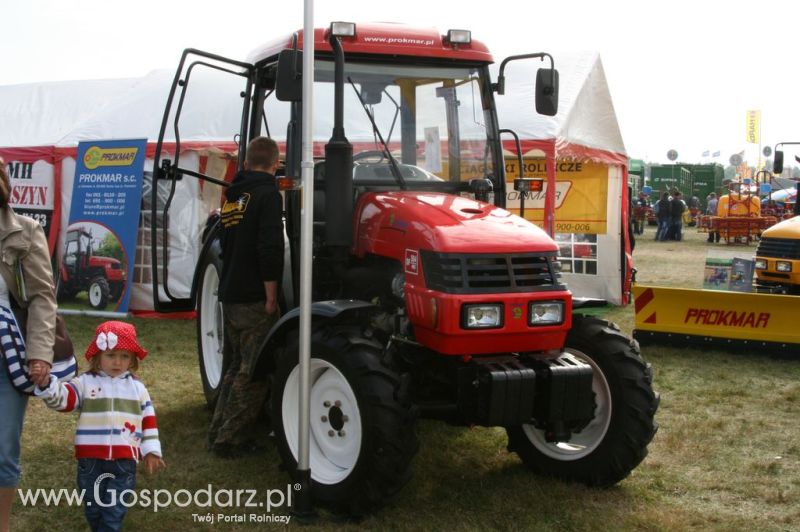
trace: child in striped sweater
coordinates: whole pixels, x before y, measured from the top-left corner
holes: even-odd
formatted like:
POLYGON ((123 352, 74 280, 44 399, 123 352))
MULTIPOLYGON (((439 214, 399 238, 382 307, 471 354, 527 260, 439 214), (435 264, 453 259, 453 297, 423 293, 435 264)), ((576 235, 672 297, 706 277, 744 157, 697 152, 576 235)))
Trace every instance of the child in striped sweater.
POLYGON ((62 412, 80 411, 75 439, 75 454, 78 461, 78 487, 84 491, 85 514, 92 530, 120 530, 127 508, 122 493, 135 487, 136 466, 141 457, 146 473, 151 474, 164 467, 154 409, 146 386, 132 374, 148 353, 138 344, 134 325, 117 321, 108 321, 98 326, 93 340, 86 352, 86 357, 90 363, 90 369, 68 383, 60 383, 52 377, 48 389, 37 389, 35 393, 44 399, 47 406, 62 412))

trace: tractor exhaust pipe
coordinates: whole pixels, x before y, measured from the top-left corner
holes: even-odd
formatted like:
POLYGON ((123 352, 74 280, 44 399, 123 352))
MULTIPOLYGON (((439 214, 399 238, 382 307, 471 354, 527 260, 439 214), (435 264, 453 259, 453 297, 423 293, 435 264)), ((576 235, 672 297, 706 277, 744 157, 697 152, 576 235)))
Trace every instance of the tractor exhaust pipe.
POLYGON ((325 239, 327 245, 349 248, 352 242, 353 188, 353 147, 346 138, 343 125, 344 75, 344 54, 339 36, 331 35, 329 41, 333 49, 335 58, 334 97, 334 124, 332 136, 325 148, 325 218, 326 222, 325 239))

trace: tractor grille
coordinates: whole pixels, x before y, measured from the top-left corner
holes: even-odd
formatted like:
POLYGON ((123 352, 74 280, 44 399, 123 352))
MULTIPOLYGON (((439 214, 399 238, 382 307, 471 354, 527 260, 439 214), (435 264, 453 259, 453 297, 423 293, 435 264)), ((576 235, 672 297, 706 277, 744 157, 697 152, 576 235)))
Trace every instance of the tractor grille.
POLYGON ((472 293, 476 294, 506 292, 524 292, 565 289, 559 282, 555 262, 557 253, 527 254, 452 254, 421 251, 424 271, 427 287, 447 293, 472 293))
POLYGON ((767 257, 785 259, 800 259, 800 239, 772 238, 765 237, 761 239, 756 254, 759 257, 767 257))

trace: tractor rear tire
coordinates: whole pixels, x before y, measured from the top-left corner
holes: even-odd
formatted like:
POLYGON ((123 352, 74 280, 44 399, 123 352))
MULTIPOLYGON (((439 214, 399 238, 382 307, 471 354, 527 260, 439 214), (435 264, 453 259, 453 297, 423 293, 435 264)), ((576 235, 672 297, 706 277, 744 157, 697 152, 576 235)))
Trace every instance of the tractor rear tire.
POLYGON ((91 307, 97 310, 101 310, 105 309, 108 303, 109 299, 110 290, 108 282, 105 277, 99 275, 91 279, 87 290, 89 302, 91 307))
POLYGON ((224 345, 224 328, 222 304, 218 301, 218 292, 222 270, 222 261, 219 255, 220 248, 217 240, 210 247, 200 262, 198 270, 199 276, 197 291, 197 316, 196 323, 199 366, 204 394, 209 409, 215 408, 225 368, 223 353, 224 345))
POLYGON ((61 301, 70 300, 74 298, 77 293, 73 288, 62 281, 60 277, 56 281, 56 293, 57 301, 61 301))
POLYGON ((567 336, 565 350, 593 368, 592 388, 595 394, 595 418, 579 432, 574 432, 568 442, 547 442, 543 431, 532 425, 525 425, 507 428, 509 450, 518 454, 525 465, 538 474, 600 487, 613 485, 625 478, 647 456, 647 446, 659 427, 653 418, 661 398, 652 390, 652 367, 642 359, 637 342, 623 335, 616 325, 596 318, 574 315, 572 328, 567 336))
MULTIPOLYGON (((323 328, 314 331, 311 338, 310 451, 311 489, 315 501, 334 510, 356 515, 362 515, 376 510, 392 499, 411 477, 411 462, 418 449, 416 429, 417 411, 411 404, 406 380, 383 364, 380 357, 381 351, 355 327, 323 328)), ((272 393, 272 422, 283 464, 294 477, 297 470, 298 442, 299 350, 296 333, 290 333, 286 348, 279 355, 272 393)))

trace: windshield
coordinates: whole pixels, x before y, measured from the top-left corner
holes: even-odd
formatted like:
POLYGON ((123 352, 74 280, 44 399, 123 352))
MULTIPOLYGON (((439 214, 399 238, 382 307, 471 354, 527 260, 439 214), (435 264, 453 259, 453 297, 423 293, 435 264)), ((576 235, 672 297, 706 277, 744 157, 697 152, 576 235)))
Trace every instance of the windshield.
MULTIPOLYGON (((360 179, 393 179, 380 137, 384 140, 397 162, 404 177, 410 177, 410 185, 415 181, 442 181, 461 182, 495 173, 487 138, 487 123, 491 124, 481 99, 481 80, 478 68, 399 65, 385 65, 348 61, 345 66, 344 117, 345 135, 353 146, 356 183, 360 179), (370 114, 376 123, 374 129, 370 114)), ((334 114, 334 65, 332 61, 317 60, 315 70, 314 123, 315 155, 322 155, 322 147, 332 135, 334 114)), ((264 107, 268 125, 273 137, 286 129, 278 121, 280 103, 269 97, 264 107)))

